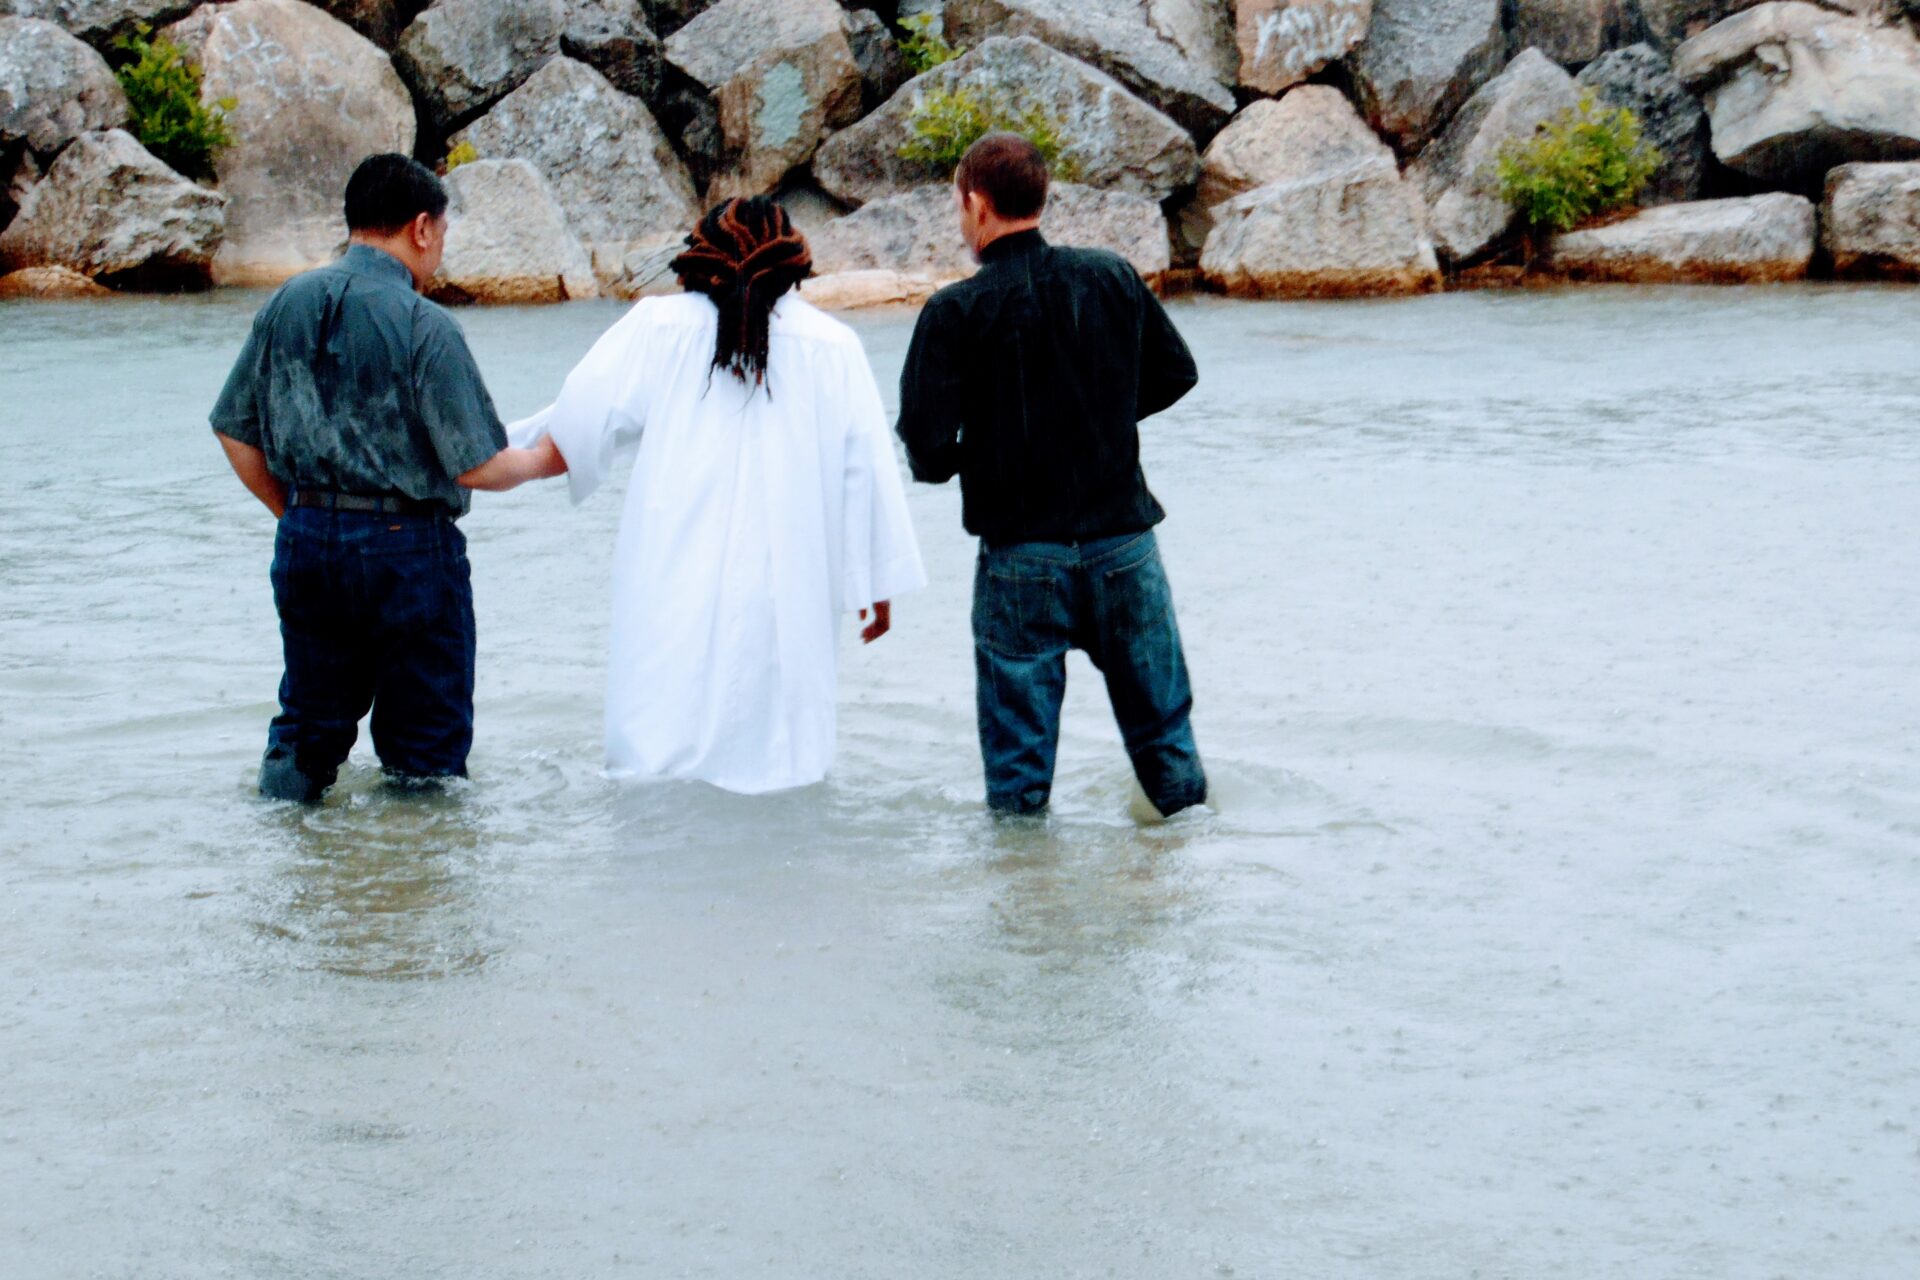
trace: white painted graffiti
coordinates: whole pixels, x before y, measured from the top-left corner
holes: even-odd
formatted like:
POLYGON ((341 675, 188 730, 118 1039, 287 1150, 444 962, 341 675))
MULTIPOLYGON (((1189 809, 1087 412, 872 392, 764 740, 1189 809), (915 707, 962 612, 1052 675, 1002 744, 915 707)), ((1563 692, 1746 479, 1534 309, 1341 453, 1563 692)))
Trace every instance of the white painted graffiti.
POLYGON ((1256 47, 1251 62, 1262 69, 1277 52, 1278 69, 1289 76, 1306 76, 1345 53, 1364 34, 1371 7, 1370 0, 1320 0, 1304 5, 1293 5, 1260 15, 1256 22, 1256 47))

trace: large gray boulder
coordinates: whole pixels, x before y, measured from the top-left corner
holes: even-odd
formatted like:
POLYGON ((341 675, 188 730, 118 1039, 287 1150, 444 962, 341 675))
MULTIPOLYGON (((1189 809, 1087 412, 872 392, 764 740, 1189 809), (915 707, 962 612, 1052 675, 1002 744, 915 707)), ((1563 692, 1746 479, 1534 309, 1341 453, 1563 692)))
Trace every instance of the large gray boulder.
POLYGON ((1135 193, 1161 200, 1194 181, 1200 162, 1191 137, 1172 120, 1133 95, 1114 79, 1031 38, 992 38, 958 59, 917 77, 872 115, 828 140, 814 159, 814 176, 825 190, 852 205, 901 193, 946 177, 900 155, 914 110, 931 94, 963 90, 1002 101, 1017 112, 1038 106, 1058 120, 1074 180, 1084 185, 1135 193))
POLYGON ((1339 169, 1373 156, 1378 141, 1344 96, 1329 86, 1311 85, 1296 87, 1280 99, 1262 99, 1251 104, 1207 147, 1196 195, 1202 205, 1211 208, 1268 183, 1339 169))
POLYGON ((1184 46, 1162 29, 1176 30, 1149 0, 951 0, 946 13, 947 32, 956 43, 973 46, 993 36, 1029 36, 1104 70, 1200 138, 1210 138, 1232 115, 1237 103, 1205 49, 1184 46))
POLYGON ((61 265, 116 286, 170 288, 205 286, 225 230, 225 197, 187 180, 147 152, 131 135, 116 129, 75 138, 27 195, 16 218, 0 238, 0 270, 61 265))
POLYGON ((1855 163, 1838 167, 1829 175, 1821 217, 1823 244, 1837 276, 1863 278, 1920 279, 1920 162, 1898 163, 1855 163))
POLYGON ((208 5, 166 30, 201 68, 203 101, 235 100, 229 118, 235 142, 215 158, 216 178, 229 200, 226 237, 213 266, 216 284, 271 284, 332 260, 346 235, 340 200, 349 176, 365 156, 382 152, 411 153, 415 137, 414 105, 385 52, 344 24, 299 0, 240 0, 233 4, 208 5))
POLYGON ((1214 224, 1200 262, 1210 284, 1234 295, 1276 297, 1335 297, 1428 292, 1440 286, 1439 266, 1418 195, 1403 178, 1392 153, 1337 91, 1317 85, 1295 89, 1277 103, 1256 104, 1209 148, 1206 192, 1227 197, 1210 210, 1214 224))
POLYGON ((1662 206, 1614 223, 1553 236, 1542 264, 1545 270, 1568 279, 1595 282, 1640 283, 1767 283, 1801 279, 1806 275, 1815 247, 1816 214, 1812 202, 1796 195, 1775 193, 1751 198, 1716 200, 1662 206))
POLYGON ((5 17, 0 18, 0 149, 22 144, 42 153, 52 153, 83 132, 117 127, 128 119, 128 104, 115 76, 99 53, 52 23, 41 19, 5 17))
POLYGON ((449 220, 444 257, 429 294, 444 303, 537 304, 596 298, 599 294, 590 258, 537 169, 523 160, 483 160, 462 165, 448 174, 449 220))
POLYGON ((1797 2, 1772 2, 1733 16, 1683 44, 1674 55, 1674 73, 1703 98, 1712 123, 1713 151, 1728 166, 1769 183, 1813 190, 1831 167, 1850 161, 1895 160, 1920 156, 1920 42, 1905 25, 1887 25, 1797 2))
POLYGON ((1537 48, 1554 61, 1571 66, 1583 65, 1636 37, 1640 20, 1636 0, 1524 0, 1514 6, 1511 36, 1514 48, 1537 48))
MULTIPOLYGON (((1053 186, 1040 228, 1053 244, 1105 249, 1126 259, 1149 283, 1158 281, 1171 267, 1171 237, 1166 215, 1157 201, 1126 192, 1098 190, 1065 182, 1053 186)), ((952 209, 950 190, 942 190, 948 209, 952 209)))
POLYGON ((1375 0, 1367 38, 1344 60, 1357 97, 1369 122, 1404 154, 1412 153, 1433 136, 1477 89, 1502 68, 1508 43, 1501 19, 1501 0, 1375 0))
MULTIPOLYGON (((961 237, 951 188, 941 183, 876 201, 818 231, 810 240, 816 273, 824 275, 877 270, 924 275, 940 282, 969 276, 976 267, 961 237)), ((1164 274, 1170 265, 1170 243, 1165 216, 1156 202, 1141 196, 1056 183, 1042 219, 1042 231, 1053 243, 1106 249, 1125 257, 1150 280, 1164 274)))
POLYGON ((1351 51, 1366 35, 1372 18, 1373 0, 1235 0, 1237 51, 1239 56, 1238 79, 1243 87, 1262 93, 1278 93, 1308 78, 1351 51))
POLYGON ((519 85, 559 51, 568 16, 565 0, 438 0, 411 23, 402 34, 393 61, 418 98, 427 121, 436 129, 447 130, 479 113, 519 85))
POLYGON ((1600 105, 1631 110, 1639 118, 1645 139, 1662 153, 1662 162, 1639 200, 1646 205, 1693 201, 1703 196, 1711 160, 1710 127, 1703 106, 1672 73, 1668 58, 1644 42, 1611 52, 1588 65, 1576 79, 1582 90, 1592 91, 1600 105))
POLYGON ((1430 229, 1442 257, 1453 263, 1467 263, 1491 247, 1514 226, 1517 210, 1501 194, 1497 163, 1504 148, 1532 137, 1542 124, 1577 105, 1579 94, 1571 75, 1536 50, 1521 52, 1504 71, 1477 91, 1438 138, 1410 166, 1408 173, 1428 205, 1430 229))
POLYGON ((1184 59, 1198 67, 1208 76, 1231 89, 1235 83, 1240 63, 1233 0, 1145 0, 1145 13, 1148 24, 1159 37, 1174 47, 1184 59))
POLYGON ((1316 168, 1325 148, 1346 156, 1351 152, 1352 134, 1347 122, 1356 115, 1344 97, 1328 86, 1298 86, 1279 99, 1259 99, 1245 107, 1209 145, 1202 159, 1202 170, 1194 196, 1176 211, 1176 243, 1185 258, 1198 257, 1214 226, 1212 208, 1249 191, 1301 171, 1302 164, 1316 168))
POLYGON ((649 101, 654 100, 661 90, 664 54, 661 43, 649 25, 639 0, 576 0, 570 6, 560 41, 560 51, 600 72, 620 92, 649 101))
POLYGON ((832 0, 721 0, 666 41, 667 60, 713 95, 729 160, 709 181, 709 200, 774 191, 791 171, 807 162, 829 132, 852 123, 859 116, 863 82, 848 39, 846 13, 832 0))
POLYGON ((184 16, 194 8, 198 0, 0 0, 0 15, 47 20, 94 46, 103 45, 115 35, 132 31, 139 23, 158 26, 184 16))
POLYGON ((530 162, 544 179, 575 232, 586 245, 607 290, 620 293, 628 259, 680 239, 699 215, 692 182, 659 126, 642 103, 618 92, 596 71, 567 57, 557 57, 452 141, 470 143, 482 159, 518 159, 530 162))

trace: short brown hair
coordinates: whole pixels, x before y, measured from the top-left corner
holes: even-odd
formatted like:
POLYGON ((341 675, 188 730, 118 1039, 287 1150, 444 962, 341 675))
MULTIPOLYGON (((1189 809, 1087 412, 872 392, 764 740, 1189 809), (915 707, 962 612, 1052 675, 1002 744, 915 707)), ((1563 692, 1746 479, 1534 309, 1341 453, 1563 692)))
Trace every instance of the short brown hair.
POLYGON ((1039 216, 1047 201, 1050 177, 1047 161, 1035 143, 1017 134, 1003 132, 986 135, 971 146, 960 161, 954 179, 963 195, 980 191, 1000 217, 1015 220, 1039 216))

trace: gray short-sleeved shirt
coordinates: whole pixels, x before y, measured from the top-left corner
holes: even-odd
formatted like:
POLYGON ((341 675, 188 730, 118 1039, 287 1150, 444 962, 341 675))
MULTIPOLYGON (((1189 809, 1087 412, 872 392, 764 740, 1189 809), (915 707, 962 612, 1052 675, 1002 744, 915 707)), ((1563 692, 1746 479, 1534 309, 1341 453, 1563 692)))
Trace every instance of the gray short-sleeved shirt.
POLYGON ((390 255, 366 245, 353 245, 338 263, 299 276, 279 289, 261 310, 210 418, 214 431, 265 452, 270 473, 290 487, 441 502, 457 515, 468 511, 471 495, 454 478, 487 461, 507 445, 506 433, 457 322, 445 310, 416 294, 409 268, 390 255))

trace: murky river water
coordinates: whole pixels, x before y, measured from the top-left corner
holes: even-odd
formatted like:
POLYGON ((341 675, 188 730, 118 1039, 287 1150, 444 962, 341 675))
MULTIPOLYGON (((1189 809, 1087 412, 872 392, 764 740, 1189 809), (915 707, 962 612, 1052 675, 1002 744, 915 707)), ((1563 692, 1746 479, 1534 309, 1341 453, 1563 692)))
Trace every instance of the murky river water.
MULTIPOLYGON (((1181 305, 1204 390, 1146 431, 1218 808, 1155 830, 1127 820, 1128 775, 1090 667, 1076 664, 1056 816, 1044 829, 997 829, 979 809, 966 618, 970 556, 952 490, 912 494, 936 587, 902 603, 895 636, 846 660, 841 765, 828 786, 753 803, 694 788, 619 788, 597 774, 613 494, 573 513, 555 488, 487 499, 469 522, 483 641, 475 784, 438 801, 388 796, 363 753, 324 809, 271 807, 249 792, 278 673, 267 518, 226 474, 202 420, 258 297, 0 308, 5 460, 0 566, 0 1274, 11 1277, 1306 1277, 1913 1277, 1920 1264, 1920 293, 1826 290, 1470 295, 1374 306, 1181 305)), ((503 410, 531 410, 616 311, 588 306, 465 316, 503 410)), ((908 320, 860 320, 884 384, 898 372, 908 320)))

